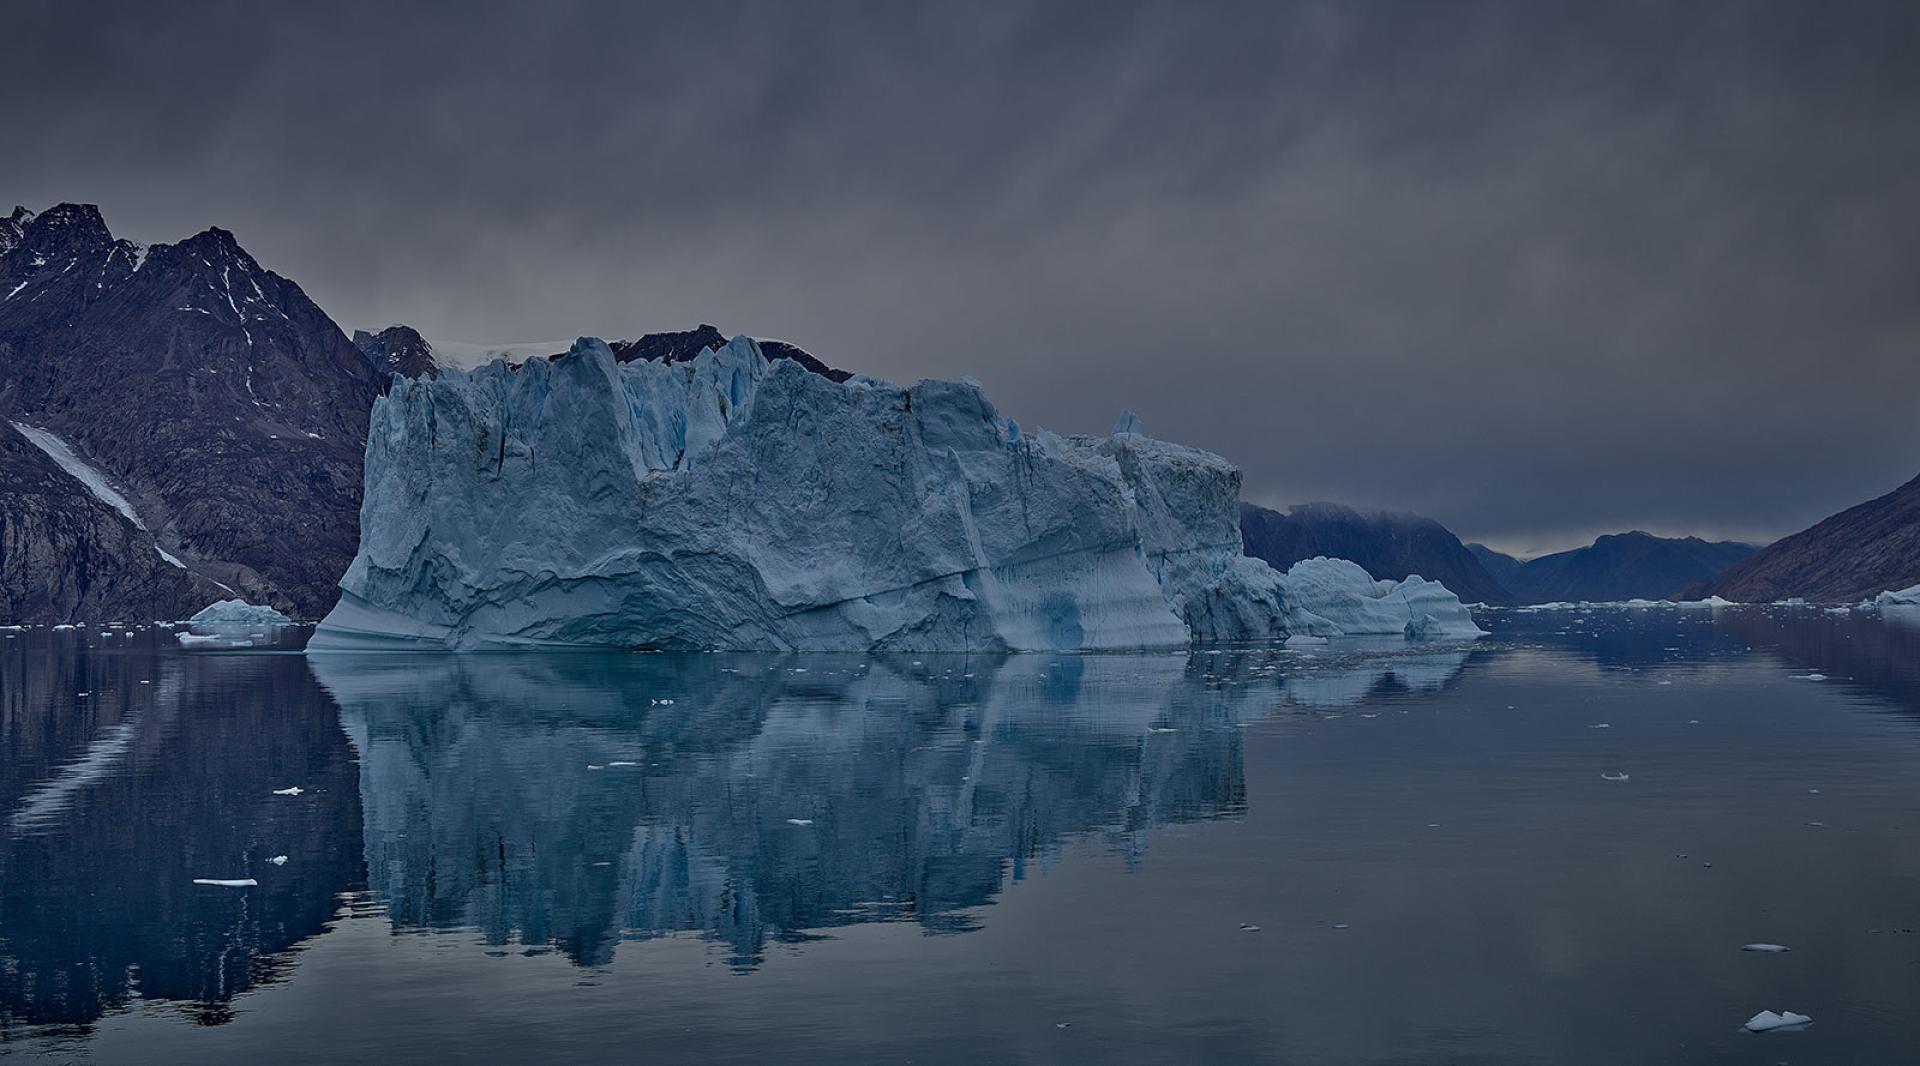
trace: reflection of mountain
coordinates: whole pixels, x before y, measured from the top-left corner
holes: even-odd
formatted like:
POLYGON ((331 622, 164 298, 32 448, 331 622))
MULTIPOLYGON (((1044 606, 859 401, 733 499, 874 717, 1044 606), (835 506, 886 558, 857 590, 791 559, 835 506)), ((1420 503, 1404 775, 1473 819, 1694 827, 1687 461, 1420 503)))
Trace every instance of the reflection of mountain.
POLYGON ((1895 703, 1909 713, 1920 715, 1920 608, 1894 608, 1875 613, 1832 614, 1815 610, 1764 611, 1755 609, 1722 612, 1721 626, 1734 636, 1756 648, 1774 652, 1796 668, 1827 674, 1835 684, 1856 685, 1895 703))
POLYGON ((361 750, 367 860, 372 886, 399 926, 477 926, 490 943, 555 944, 582 965, 607 963, 618 940, 688 932, 726 944, 733 966, 753 968, 767 943, 858 921, 911 920, 934 932, 969 928, 968 909, 991 901, 1005 880, 1079 834, 1108 833, 1130 852, 1137 829, 1238 813, 1244 802, 1238 708, 1253 699, 1248 687, 1212 683, 1222 657, 1021 657, 994 660, 926 657, 924 664, 861 658, 577 655, 421 658, 316 656, 310 660, 361 750))
POLYGON ((297 658, 286 656, 221 657, 90 650, 79 636, 55 635, 0 646, 0 853, 0 1031, 23 1025, 85 1025, 135 997, 187 1001, 191 1018, 208 1025, 226 1020, 231 998, 282 973, 291 947, 321 932, 336 910, 339 893, 364 881, 355 841, 360 833, 355 765, 332 708, 297 658), (233 889, 194 885, 198 877, 258 879, 255 888, 233 889), (271 790, 297 784, 307 791, 300 797, 276 797, 271 790), (264 862, 278 853, 290 856, 284 868, 264 862))

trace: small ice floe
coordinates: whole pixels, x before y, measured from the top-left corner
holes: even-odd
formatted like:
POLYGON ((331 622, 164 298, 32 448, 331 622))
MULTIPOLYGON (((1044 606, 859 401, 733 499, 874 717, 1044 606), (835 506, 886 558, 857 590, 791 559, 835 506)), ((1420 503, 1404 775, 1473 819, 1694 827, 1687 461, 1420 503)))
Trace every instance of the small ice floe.
POLYGON ((1149 733, 1160 734, 1175 733, 1179 731, 1175 728, 1167 727, 1149 727, 1149 733))
POLYGON ((1816 682, 1827 680, 1827 676, 1823 674, 1815 672, 1801 675, 1791 675, 1792 679, 1806 680, 1816 682))
POLYGON ((674 700, 670 698, 664 699, 649 699, 649 706, 670 706, 674 704, 674 700))
POLYGON ((265 861, 276 866, 283 866, 289 861, 289 857, 283 854, 274 856, 265 861))
POLYGON ((64 623, 52 626, 52 631, 71 631, 80 628, 76 624, 64 623))
POLYGON ((1689 719, 1687 724, 1692 725, 1696 725, 1700 724, 1700 719, 1689 719))
POLYGON ((1795 1031, 1811 1024, 1812 1020, 1809 1016, 1789 1011, 1776 1012, 1768 1010, 1757 1013, 1744 1024, 1744 1029, 1749 1032, 1795 1031))
POLYGON ((1257 932, 1261 931, 1261 927, 1256 924, 1242 922, 1239 927, 1242 932, 1257 932))
POLYGON ((252 647, 254 643, 249 639, 236 639, 215 634, 197 634, 189 632, 178 632, 176 637, 180 644, 187 647, 210 646, 237 648, 252 647))
POLYGON ((788 824, 801 827, 808 827, 814 824, 813 819, 789 818, 786 820, 788 824))
POLYGON ((259 883, 253 878, 237 879, 225 879, 197 878, 192 881, 197 885, 206 885, 224 887, 253 887, 259 883))
POLYGON ((1759 942, 1746 944, 1741 947, 1742 952, 1769 953, 1786 953, 1790 951, 1789 947, 1779 944, 1759 942))
POLYGON ((1822 821, 1809 821, 1805 823, 1808 827, 1819 828, 1823 828, 1827 825, 1822 821))
POLYGON ((1655 683, 1661 686, 1669 686, 1674 683, 1670 680, 1660 680, 1655 683))
POLYGON ((1630 780, 1630 775, 1624 772, 1610 773, 1603 772, 1600 776, 1603 780, 1619 782, 1630 780))
POLYGON ((1602 723, 1596 723, 1589 726, 1589 729, 1598 730, 1610 729, 1610 723, 1602 723))
POLYGON ((1061 1022, 1056 1024, 1056 1029, 1063 1029, 1070 1028, 1072 1024, 1071 1022, 1061 1022))
POLYGON ((602 764, 587 764, 585 768, 589 771, 597 771, 604 770, 606 767, 602 764))
POLYGON ((1331 928, 1335 930, 1344 930, 1350 928, 1349 923, 1332 923, 1331 928))
POLYGON ((285 788, 272 790, 272 795, 285 796, 297 796, 302 794, 305 790, 299 786, 292 786, 285 788))
POLYGON ((635 761, 621 760, 616 760, 605 764, 609 767, 630 767, 638 765, 635 761))

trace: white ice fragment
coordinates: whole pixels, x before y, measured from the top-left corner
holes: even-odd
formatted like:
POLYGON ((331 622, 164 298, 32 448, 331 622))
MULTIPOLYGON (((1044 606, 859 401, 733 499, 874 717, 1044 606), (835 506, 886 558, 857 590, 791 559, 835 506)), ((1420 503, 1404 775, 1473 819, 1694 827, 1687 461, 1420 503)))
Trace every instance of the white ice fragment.
POLYGON ((1817 682, 1827 680, 1827 676, 1818 672, 1801 675, 1791 675, 1792 679, 1796 679, 1817 682))
POLYGON ((812 826, 814 823, 812 819, 789 818, 785 821, 794 826, 805 827, 812 826))
POLYGON ((1748 1031, 1754 1033, 1786 1030, 1809 1025, 1812 1020, 1809 1016, 1789 1011, 1777 1012, 1766 1010, 1756 1014, 1745 1023, 1744 1028, 1748 1031))
POLYGON ((616 760, 605 764, 609 767, 630 767, 638 765, 635 761, 620 760, 616 760))
POLYGON ((1791 949, 1783 945, 1771 943, 1757 942, 1743 945, 1741 950, 1745 952, 1768 953, 1785 953, 1790 951, 1791 949))
POLYGON ((199 885, 206 885, 224 887, 253 887, 259 883, 254 878, 236 879, 195 878, 192 883, 199 885))
POLYGON ((305 790, 299 786, 291 786, 286 788, 273 790, 271 794, 282 796, 297 796, 302 794, 305 790))
POLYGON ((1624 772, 1614 773, 1607 773, 1603 772, 1600 776, 1605 780, 1618 782, 1622 781, 1626 781, 1630 779, 1630 775, 1624 772))

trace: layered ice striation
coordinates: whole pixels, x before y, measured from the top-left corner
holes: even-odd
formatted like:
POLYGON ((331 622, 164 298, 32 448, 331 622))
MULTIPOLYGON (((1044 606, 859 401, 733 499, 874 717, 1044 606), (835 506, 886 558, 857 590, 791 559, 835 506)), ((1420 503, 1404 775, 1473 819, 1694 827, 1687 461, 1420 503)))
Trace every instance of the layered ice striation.
MULTIPOLYGON (((1133 418, 1107 439, 1025 431, 996 412, 976 383, 928 380, 906 387, 862 377, 836 383, 783 359, 772 363, 744 336, 684 363, 618 362, 604 342, 583 338, 564 356, 399 382, 375 405, 366 458, 361 542, 338 605, 315 633, 310 649, 580 645, 729 650, 1111 650, 1286 637, 1292 611, 1285 578, 1242 552, 1237 520, 1240 473, 1217 455, 1145 437, 1133 418)), ((1406 623, 1442 610, 1410 594, 1406 623)))

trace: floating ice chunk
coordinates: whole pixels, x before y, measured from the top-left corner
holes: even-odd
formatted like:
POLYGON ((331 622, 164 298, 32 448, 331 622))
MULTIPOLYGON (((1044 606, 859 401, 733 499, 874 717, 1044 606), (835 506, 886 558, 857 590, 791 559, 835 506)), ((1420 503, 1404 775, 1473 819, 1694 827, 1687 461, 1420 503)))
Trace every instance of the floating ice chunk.
POLYGON ((229 599, 216 602, 202 609, 188 620, 191 625, 288 625, 293 620, 271 607, 252 604, 240 599, 229 599))
POLYGON ((1442 585, 1414 575, 1402 581, 1376 580, 1355 562, 1321 556, 1297 562, 1284 574, 1288 633, 1325 637, 1376 635, 1403 636, 1412 639, 1466 638, 1486 635, 1460 600, 1442 585))
POLYGON ((1598 730, 1610 729, 1610 723, 1596 723, 1589 726, 1589 729, 1598 730))
POLYGON ((620 760, 615 760, 605 764, 609 767, 632 767, 637 765, 636 761, 620 760))
POLYGON ((1674 683, 1670 680, 1660 680, 1655 683, 1660 686, 1669 686, 1674 683))
POLYGON ((1743 945, 1741 950, 1745 952, 1768 953, 1785 953, 1791 951, 1789 947, 1780 944, 1757 942, 1743 945))
POLYGON ((805 827, 812 826, 814 823, 812 819, 789 818, 785 821, 794 826, 805 827))
POLYGON ((1249 923, 1241 923, 1239 927, 1241 931, 1250 932, 1257 932, 1261 931, 1260 925, 1249 923))
POLYGON ((1618 782, 1630 780, 1630 775, 1624 772, 1614 773, 1603 773, 1599 776, 1605 780, 1618 782))
POLYGON ((1791 675, 1793 679, 1797 679, 1818 682, 1827 680, 1827 676, 1818 672, 1799 675, 1791 675))
POLYGON ((225 879, 195 878, 192 883, 199 885, 206 885, 224 887, 256 887, 258 883, 254 878, 236 879, 225 879))
POLYGON ((1813 1021, 1809 1016, 1790 1011, 1776 1012, 1768 1010, 1757 1013, 1745 1023, 1744 1028, 1751 1033, 1790 1030, 1807 1026, 1813 1021))
POLYGON ((212 646, 228 647, 243 646, 248 647, 252 646, 251 640, 235 641, 228 637, 211 634, 196 634, 188 632, 180 632, 175 635, 180 645, 189 647, 212 646))
POLYGON ((81 628, 74 624, 66 623, 62 623, 52 626, 52 631, 69 631, 81 628))
POLYGON ((1905 589, 1885 591, 1878 594, 1870 603, 1877 607, 1897 607, 1920 606, 1920 584, 1905 589))
POLYGON ((1734 602, 1715 595, 1702 600, 1692 601, 1681 601, 1674 604, 1675 607, 1685 609, 1717 609, 1738 606, 1734 602))
POLYGON ((289 860, 288 855, 277 855, 265 861, 277 866, 284 866, 289 860))
POLYGON ((271 794, 282 796, 297 796, 302 794, 305 790, 299 786, 291 786, 286 788, 273 790, 271 794))

